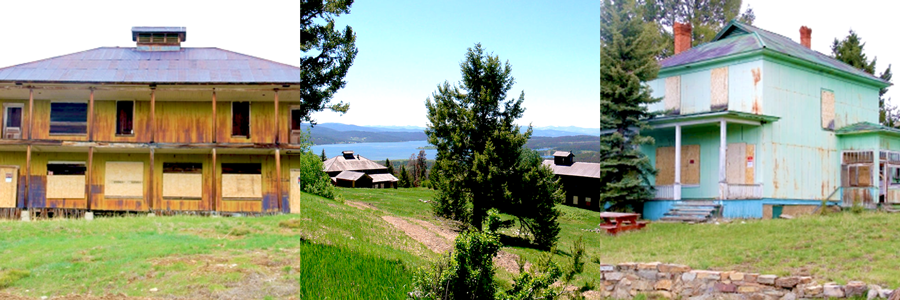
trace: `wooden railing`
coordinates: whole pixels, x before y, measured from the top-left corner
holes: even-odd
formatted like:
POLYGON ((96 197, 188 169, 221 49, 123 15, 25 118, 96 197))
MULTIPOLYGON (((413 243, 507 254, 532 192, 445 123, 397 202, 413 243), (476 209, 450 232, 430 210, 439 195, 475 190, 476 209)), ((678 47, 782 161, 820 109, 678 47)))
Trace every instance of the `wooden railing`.
POLYGON ((657 185, 656 187, 655 185, 656 191, 654 199, 665 200, 670 200, 674 199, 675 191, 675 186, 673 185, 657 185))
POLYGON ((727 184, 727 185, 723 199, 758 199, 762 198, 763 191, 762 184, 727 184))

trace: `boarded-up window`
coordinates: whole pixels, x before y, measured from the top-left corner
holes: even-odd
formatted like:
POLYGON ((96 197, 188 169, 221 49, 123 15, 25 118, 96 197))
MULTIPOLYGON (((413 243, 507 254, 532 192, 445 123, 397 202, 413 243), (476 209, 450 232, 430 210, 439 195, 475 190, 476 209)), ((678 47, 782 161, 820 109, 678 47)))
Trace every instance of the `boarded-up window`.
POLYGON ((842 179, 841 181, 843 186, 848 187, 867 187, 872 186, 872 180, 871 165, 843 165, 842 168, 842 179))
POLYGON ((261 187, 262 187, 261 170, 261 165, 257 163, 222 163, 222 198, 225 200, 261 200, 262 196, 261 187))
POLYGON ((85 179, 86 165, 82 162, 51 162, 47 164, 47 175, 46 198, 51 199, 85 199, 85 179))
POLYGON ((105 191, 104 193, 107 198, 143 198, 143 172, 144 162, 107 162, 105 173, 105 191))
POLYGON ((232 136, 249 137, 250 135, 250 125, 250 102, 232 102, 232 136))
POLYGON ((121 135, 130 135, 134 133, 133 130, 134 102, 132 101, 116 101, 116 116, 117 120, 116 125, 116 134, 121 135))
POLYGON ((665 94, 663 102, 664 102, 664 109, 668 111, 672 114, 680 114, 680 76, 673 76, 665 78, 665 94))
POLYGON ((202 163, 163 163, 163 198, 169 199, 198 200, 202 198, 202 189, 203 185, 202 174, 202 163))
MULTIPOLYGON (((699 185, 700 169, 700 145, 683 145, 681 152, 682 157, 681 162, 681 185, 699 185)), ((674 161, 675 157, 675 147, 658 147, 656 155, 656 167, 659 171, 656 177, 656 185, 670 185, 674 184, 674 178, 675 174, 674 169, 675 165, 674 161)))
POLYGON ((743 143, 731 143, 727 145, 726 154, 726 182, 734 184, 754 184, 755 157, 755 145, 743 143))
POLYGON ((728 104, 728 67, 723 67, 714 69, 711 72, 711 110, 715 111, 726 109, 728 104))
POLYGON ((835 105, 834 92, 826 90, 822 90, 821 95, 821 116, 822 128, 830 130, 834 130, 835 124, 835 119, 834 121, 835 113, 835 105))
POLYGON ((53 102, 51 105, 49 134, 86 134, 87 130, 87 109, 88 103, 71 103, 53 102))

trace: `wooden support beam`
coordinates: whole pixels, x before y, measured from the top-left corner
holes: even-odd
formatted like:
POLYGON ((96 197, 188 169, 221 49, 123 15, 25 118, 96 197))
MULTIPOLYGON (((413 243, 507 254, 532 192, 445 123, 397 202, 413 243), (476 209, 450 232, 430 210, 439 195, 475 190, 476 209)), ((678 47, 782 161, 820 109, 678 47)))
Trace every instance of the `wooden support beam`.
POLYGON ((276 173, 275 177, 276 183, 276 206, 280 212, 282 210, 282 183, 281 160, 281 155, 279 149, 275 149, 275 167, 276 173))
POLYGON ((157 207, 155 204, 155 194, 154 192, 155 188, 154 183, 155 171, 155 164, 154 160, 155 154, 154 148, 150 148, 149 167, 149 176, 147 181, 149 186, 148 195, 148 199, 147 204, 151 211, 157 207))
MULTIPOLYGON (((274 93, 274 108, 275 112, 274 119, 275 129, 274 144, 279 144, 280 127, 279 118, 279 93, 278 95, 279 90, 275 88, 274 93)), ((278 150, 276 148, 276 154, 278 150)), ((279 202, 280 204, 280 199, 279 202)))
POLYGON ((216 148, 212 148, 211 154, 212 156, 212 173, 211 171, 212 183, 210 193, 210 199, 211 197, 210 203, 211 207, 210 208, 211 211, 218 211, 218 190, 217 162, 216 160, 217 158, 216 148))
POLYGON ((32 146, 27 144, 26 151, 25 179, 26 191, 25 202, 26 200, 25 206, 29 211, 32 205, 31 200, 30 184, 31 174, 31 158, 32 146))
POLYGON ((218 134, 217 127, 217 102, 216 93, 215 89, 213 89, 212 94, 212 133, 213 131, 212 139, 213 137, 212 143, 216 143, 218 134))
POLYGON ((86 173, 86 181, 85 190, 86 194, 87 206, 86 205, 87 210, 91 210, 93 205, 92 200, 91 186, 92 176, 92 166, 94 150, 94 147, 89 147, 88 156, 88 161, 86 173))
POLYGON ((150 110, 150 143, 156 142, 155 141, 156 124, 155 103, 155 95, 156 89, 151 87, 150 110))
POLYGON ((32 140, 32 139, 33 133, 32 135, 33 129, 34 110, 33 108, 34 104, 33 89, 29 89, 29 99, 28 128, 28 140, 32 140))
POLYGON ((88 109, 88 141, 93 141, 94 123, 94 91, 91 87, 90 92, 90 93, 88 109))

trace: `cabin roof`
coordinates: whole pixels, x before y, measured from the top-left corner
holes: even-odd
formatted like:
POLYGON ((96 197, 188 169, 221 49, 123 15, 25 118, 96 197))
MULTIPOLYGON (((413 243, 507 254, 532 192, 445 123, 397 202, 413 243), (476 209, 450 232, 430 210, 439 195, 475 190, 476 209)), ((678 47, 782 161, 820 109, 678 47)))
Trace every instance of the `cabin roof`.
POLYGON ((785 36, 736 21, 732 21, 720 31, 712 41, 691 48, 683 52, 660 61, 662 69, 678 66, 749 52, 766 49, 821 66, 844 72, 871 80, 875 80, 887 87, 890 83, 819 52, 806 47, 785 36))
POLYGON ((848 125, 843 127, 835 131, 835 135, 848 135, 870 133, 883 133, 895 135, 900 135, 900 129, 890 127, 868 122, 861 122, 848 125))
POLYGON ((336 172, 348 170, 353 171, 378 170, 388 170, 385 166, 381 165, 361 156, 354 156, 350 160, 343 155, 330 158, 323 163, 323 168, 324 172, 336 172))
POLYGON ((571 165, 556 165, 553 160, 544 160, 542 163, 550 168, 556 175, 560 175, 593 178, 600 178, 600 164, 596 163, 576 162, 571 165))
POLYGON ((218 48, 182 48, 177 51, 141 51, 134 47, 101 47, 93 49, 12 66, 0 68, 0 82, 84 83, 158 84, 299 84, 301 68, 218 48))
POLYGON ((397 182, 400 180, 391 174, 369 174, 373 181, 373 183, 388 182, 397 182))
POLYGON ((568 151, 555 151, 553 154, 554 157, 565 157, 571 156, 575 155, 568 151))
POLYGON ((365 176, 369 176, 364 173, 360 172, 345 170, 340 173, 334 178, 344 180, 356 181, 365 176))

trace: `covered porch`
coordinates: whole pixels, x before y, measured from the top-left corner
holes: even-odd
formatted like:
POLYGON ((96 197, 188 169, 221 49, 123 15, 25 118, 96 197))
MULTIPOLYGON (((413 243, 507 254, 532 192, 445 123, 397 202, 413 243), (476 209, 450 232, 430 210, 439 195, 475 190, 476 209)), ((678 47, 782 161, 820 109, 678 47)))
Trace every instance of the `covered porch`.
POLYGON ((872 123, 863 122, 850 125, 836 131, 841 147, 841 190, 840 194, 843 206, 850 206, 857 204, 867 207, 873 208, 881 204, 893 205, 900 204, 900 130, 872 123))
POLYGON ((778 120, 776 117, 737 112, 724 111, 707 113, 656 118, 649 120, 651 128, 647 134, 657 139, 657 144, 642 149, 652 160, 659 172, 654 178, 656 191, 654 200, 711 199, 719 200, 732 199, 760 199, 763 195, 763 184, 756 171, 755 163, 757 149, 761 139, 761 129, 764 124, 778 120))

